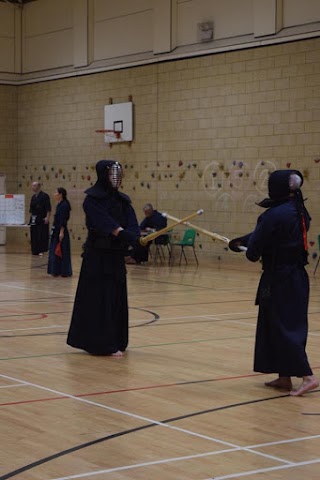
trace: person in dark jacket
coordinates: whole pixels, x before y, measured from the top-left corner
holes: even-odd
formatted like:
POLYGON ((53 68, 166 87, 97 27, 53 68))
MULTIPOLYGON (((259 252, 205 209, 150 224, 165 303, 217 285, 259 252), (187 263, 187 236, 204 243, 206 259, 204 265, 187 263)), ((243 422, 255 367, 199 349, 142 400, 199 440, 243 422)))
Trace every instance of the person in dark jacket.
MULTIPOLYGON (((153 205, 150 203, 146 203, 143 208, 143 210, 145 217, 140 224, 140 231, 144 233, 149 233, 160 230, 167 226, 167 218, 163 216, 160 212, 153 208, 153 205)), ((135 263, 139 264, 148 261, 150 244, 149 242, 146 246, 143 246, 138 244, 129 252, 129 256, 126 259, 126 263, 135 263)), ((168 234, 163 234, 165 235, 161 235, 155 239, 155 244, 166 244, 168 241, 168 234)))
POLYGON ((57 202, 56 210, 53 223, 51 237, 49 252, 48 267, 47 271, 49 275, 67 277, 72 276, 70 238, 67 226, 68 221, 70 217, 71 206, 67 198, 67 192, 63 187, 59 187, 54 194, 55 199, 57 202))
POLYGON ((88 231, 88 236, 84 246, 83 258, 67 341, 70 346, 84 350, 94 355, 110 355, 118 357, 122 356, 128 345, 128 307, 126 270, 124 258, 128 248, 129 244, 134 245, 138 240, 140 231, 135 212, 131 204, 130 198, 119 190, 122 178, 122 168, 120 164, 112 160, 102 160, 97 163, 96 168, 98 179, 94 186, 86 190, 86 196, 83 206, 86 217, 86 224, 88 231))
POLYGON ((264 384, 271 387, 289 390, 291 396, 299 396, 318 387, 319 383, 313 374, 307 358, 306 349, 308 326, 309 280, 305 267, 307 263, 307 233, 311 219, 304 205, 302 194, 300 188, 303 182, 303 175, 297 170, 279 170, 271 173, 268 185, 269 197, 258 204, 268 209, 258 219, 255 229, 252 233, 231 241, 229 247, 236 252, 246 246, 246 257, 254 263, 261 258, 263 271, 257 291, 256 302, 259 306, 254 359, 254 371, 265 373, 278 373, 278 378, 264 384), (302 377, 302 383, 297 389, 293 389, 291 377, 302 377))
POLYGON ((41 190, 41 184, 38 182, 33 182, 31 187, 34 194, 32 195, 29 208, 30 218, 29 222, 30 226, 31 248, 32 255, 41 255, 48 251, 49 243, 49 222, 51 210, 50 196, 41 190))

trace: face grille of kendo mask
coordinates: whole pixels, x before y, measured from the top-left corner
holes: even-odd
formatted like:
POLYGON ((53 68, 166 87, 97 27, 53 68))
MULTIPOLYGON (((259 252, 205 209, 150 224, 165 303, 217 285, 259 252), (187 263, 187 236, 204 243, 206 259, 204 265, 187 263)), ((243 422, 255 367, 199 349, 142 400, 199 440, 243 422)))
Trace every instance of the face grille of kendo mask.
POLYGON ((120 164, 118 163, 116 163, 110 167, 109 168, 109 180, 112 187, 112 188, 117 189, 120 187, 122 180, 122 168, 120 164))
POLYGON ((294 173, 295 174, 291 174, 289 178, 289 187, 291 192, 293 192, 299 189, 301 189, 300 188, 302 184, 302 178, 298 175, 294 173))

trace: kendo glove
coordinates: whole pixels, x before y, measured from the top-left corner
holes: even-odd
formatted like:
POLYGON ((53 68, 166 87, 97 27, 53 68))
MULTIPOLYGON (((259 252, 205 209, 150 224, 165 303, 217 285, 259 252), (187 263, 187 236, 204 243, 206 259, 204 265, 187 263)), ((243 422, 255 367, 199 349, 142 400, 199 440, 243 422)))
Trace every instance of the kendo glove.
POLYGON ((248 242, 251 234, 247 234, 247 235, 230 240, 229 244, 228 245, 230 250, 234 251, 235 252, 242 252, 247 250, 248 242))
POLYGON ((127 230, 122 230, 118 233, 117 237, 119 240, 132 246, 136 246, 139 242, 139 238, 141 238, 134 233, 127 230))

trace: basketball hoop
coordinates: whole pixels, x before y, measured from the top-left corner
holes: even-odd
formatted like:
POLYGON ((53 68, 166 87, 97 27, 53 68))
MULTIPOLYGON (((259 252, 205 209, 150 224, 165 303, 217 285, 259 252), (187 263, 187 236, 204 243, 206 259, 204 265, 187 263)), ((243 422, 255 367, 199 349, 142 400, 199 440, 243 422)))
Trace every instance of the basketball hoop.
POLYGON ((103 133, 105 142, 111 146, 111 144, 120 140, 122 131, 117 131, 110 129, 99 129, 95 131, 97 132, 95 133, 103 133))

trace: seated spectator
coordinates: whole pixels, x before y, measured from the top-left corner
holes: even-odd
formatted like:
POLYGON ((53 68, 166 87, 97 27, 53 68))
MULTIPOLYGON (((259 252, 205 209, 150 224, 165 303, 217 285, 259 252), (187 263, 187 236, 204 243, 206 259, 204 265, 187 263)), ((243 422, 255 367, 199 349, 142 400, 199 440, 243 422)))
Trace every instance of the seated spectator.
MULTIPOLYGON (((160 230, 167 226, 167 219, 158 211, 154 209, 151 203, 146 203, 143 208, 143 211, 145 216, 144 220, 140 224, 141 235, 148 234, 152 232, 160 230)), ((139 264, 143 262, 147 262, 149 253, 150 243, 145 246, 139 245, 135 247, 129 251, 129 255, 126 259, 126 263, 131 264, 139 264)), ((155 244, 163 244, 167 242, 168 236, 165 234, 160 236, 155 239, 155 244)))

